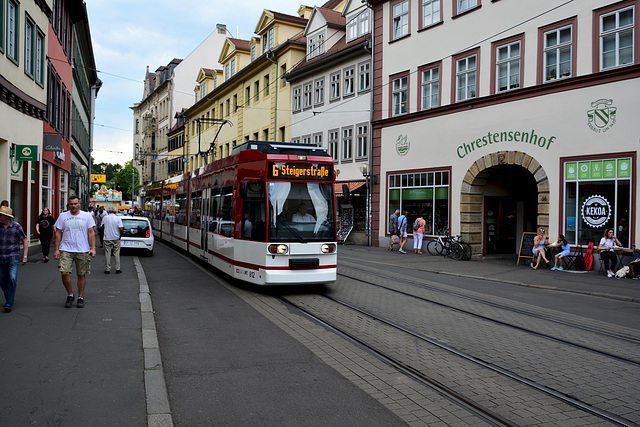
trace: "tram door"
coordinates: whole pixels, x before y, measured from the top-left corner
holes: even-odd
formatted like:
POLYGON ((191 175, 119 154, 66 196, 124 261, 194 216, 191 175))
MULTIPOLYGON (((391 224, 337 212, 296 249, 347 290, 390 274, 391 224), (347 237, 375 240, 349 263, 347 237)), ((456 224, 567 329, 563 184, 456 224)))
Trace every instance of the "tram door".
POLYGON ((208 237, 209 233, 210 225, 213 219, 210 210, 211 188, 205 188, 202 193, 201 218, 201 245, 200 243, 201 250, 200 257, 204 259, 208 259, 208 237))

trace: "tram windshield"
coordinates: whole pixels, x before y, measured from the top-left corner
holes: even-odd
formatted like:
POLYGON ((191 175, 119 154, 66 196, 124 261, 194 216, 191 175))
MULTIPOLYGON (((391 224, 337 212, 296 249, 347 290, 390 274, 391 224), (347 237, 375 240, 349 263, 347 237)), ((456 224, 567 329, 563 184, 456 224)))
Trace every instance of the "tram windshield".
POLYGON ((271 241, 297 241, 301 242, 335 240, 336 235, 335 228, 335 214, 333 190, 333 183, 272 181, 268 184, 269 216, 269 235, 271 241))

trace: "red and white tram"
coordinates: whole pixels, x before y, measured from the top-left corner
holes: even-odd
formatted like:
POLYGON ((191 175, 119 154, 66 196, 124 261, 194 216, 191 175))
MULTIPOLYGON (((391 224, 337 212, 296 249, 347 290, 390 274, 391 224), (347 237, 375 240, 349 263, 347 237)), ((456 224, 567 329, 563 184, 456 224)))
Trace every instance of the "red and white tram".
POLYGON ((145 210, 151 218, 155 236, 193 254, 232 277, 259 285, 328 283, 336 280, 337 266, 336 221, 333 160, 323 148, 312 145, 255 141, 248 141, 234 149, 231 155, 192 172, 147 186, 145 197, 145 210))

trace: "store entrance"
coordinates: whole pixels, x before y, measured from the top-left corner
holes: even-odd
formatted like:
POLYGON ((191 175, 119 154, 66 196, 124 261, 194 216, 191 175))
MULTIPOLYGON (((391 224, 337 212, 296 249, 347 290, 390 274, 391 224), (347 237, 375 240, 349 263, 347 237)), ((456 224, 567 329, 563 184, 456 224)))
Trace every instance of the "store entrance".
POLYGON ((506 254, 516 254, 518 245, 523 232, 536 230, 538 212, 537 201, 538 190, 534 177, 528 170, 516 165, 502 165, 487 169, 488 176, 483 189, 484 218, 483 225, 483 255, 506 254))

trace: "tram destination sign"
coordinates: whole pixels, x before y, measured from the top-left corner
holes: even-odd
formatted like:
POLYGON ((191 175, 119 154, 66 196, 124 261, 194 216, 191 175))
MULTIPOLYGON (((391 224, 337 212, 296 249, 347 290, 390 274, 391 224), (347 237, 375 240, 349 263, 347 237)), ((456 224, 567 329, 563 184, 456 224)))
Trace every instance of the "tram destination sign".
POLYGON ((301 163, 274 162, 269 165, 268 179, 296 180, 312 180, 331 181, 333 178, 333 164, 301 163))

